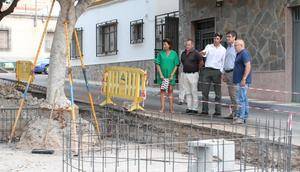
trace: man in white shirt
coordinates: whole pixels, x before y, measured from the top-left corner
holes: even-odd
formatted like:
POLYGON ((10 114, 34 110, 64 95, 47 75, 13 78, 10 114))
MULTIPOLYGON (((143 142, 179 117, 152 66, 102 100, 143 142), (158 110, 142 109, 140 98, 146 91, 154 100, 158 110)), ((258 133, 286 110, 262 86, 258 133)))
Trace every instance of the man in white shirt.
POLYGON ((214 38, 214 43, 212 44, 207 45, 204 50, 200 53, 202 56, 206 58, 205 63, 205 67, 203 73, 203 80, 202 101, 203 101, 202 106, 202 110, 201 114, 204 115, 208 115, 209 111, 208 105, 209 101, 209 96, 210 86, 213 85, 215 93, 215 112, 213 115, 217 116, 221 116, 221 78, 222 76, 225 58, 226 49, 221 45, 222 38, 223 36, 219 33, 215 33, 214 38))

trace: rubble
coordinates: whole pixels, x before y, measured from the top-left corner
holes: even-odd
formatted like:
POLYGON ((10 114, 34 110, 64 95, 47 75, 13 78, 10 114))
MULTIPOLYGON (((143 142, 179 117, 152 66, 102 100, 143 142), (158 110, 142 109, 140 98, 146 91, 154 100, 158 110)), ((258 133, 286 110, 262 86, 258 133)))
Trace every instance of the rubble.
MULTIPOLYGON (((19 142, 17 143, 16 148, 19 149, 27 150, 36 149, 42 149, 40 148, 54 150, 59 153, 63 146, 63 132, 67 129, 67 130, 71 128, 65 128, 71 126, 69 125, 64 125, 59 121, 54 119, 50 119, 50 121, 46 118, 42 117, 37 119, 28 125, 22 135, 19 142), (45 138, 47 134, 47 138, 45 142, 45 139, 45 138), (48 125, 49 122, 49 127, 48 125)), ((83 142, 88 142, 88 134, 93 133, 95 132, 94 127, 90 127, 90 122, 87 121, 83 119, 79 119, 81 122, 81 126, 76 125, 77 131, 75 132, 81 132, 84 136, 81 138, 83 142)), ((77 142, 78 137, 71 139, 77 142)))
MULTIPOLYGON (((29 92, 26 97, 26 103, 24 107, 38 107, 38 113, 32 113, 29 111, 22 111, 22 113, 17 130, 15 134, 20 137, 20 141, 16 143, 16 148, 24 150, 30 150, 36 148, 47 148, 57 150, 62 148, 62 140, 64 130, 71 125, 68 121, 70 121, 70 108, 64 109, 56 105, 51 105, 44 100, 46 99, 39 99, 35 97, 34 98, 29 92), (47 141, 48 142, 44 143, 44 139, 47 132, 47 141), (52 111, 52 117, 50 120, 49 118, 52 111), (47 127, 49 122, 49 128, 47 127)), ((9 86, 0 84, 0 108, 8 108, 18 109, 21 100, 23 96, 23 93, 17 90, 13 86, 9 86)), ((79 130, 79 126, 76 126, 77 130, 82 133, 83 135, 94 132, 94 127, 90 127, 91 123, 85 120, 77 117, 79 112, 78 107, 76 107, 75 110, 77 120, 81 122, 80 131, 79 130)), ((11 128, 4 128, 10 133, 11 128)), ((15 119, 11 116, 11 122, 15 119)), ((16 113, 17 112, 13 111, 12 116, 16 113)), ((0 129, 5 126, 0 125, 0 129)), ((88 138, 87 136, 82 139, 88 138)))
MULTIPOLYGON (((1 106, 0 107, 18 107, 20 103, 19 102, 20 98, 21 100, 23 96, 23 93, 17 90, 13 87, 12 86, 4 85, 0 84, 0 102, 1 106)), ((26 97, 26 105, 29 106, 41 106, 39 105, 45 102, 45 99, 39 99, 35 97, 33 97, 29 92, 26 97)))

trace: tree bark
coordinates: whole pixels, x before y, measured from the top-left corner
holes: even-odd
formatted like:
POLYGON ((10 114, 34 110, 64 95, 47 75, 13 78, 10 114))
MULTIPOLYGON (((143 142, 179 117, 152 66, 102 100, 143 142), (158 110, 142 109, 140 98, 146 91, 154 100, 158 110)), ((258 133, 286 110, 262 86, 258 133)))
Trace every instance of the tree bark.
POLYGON ((66 48, 67 50, 66 42, 66 38, 64 30, 64 23, 66 22, 68 23, 68 27, 69 43, 71 40, 72 36, 75 25, 78 18, 87 8, 94 0, 79 0, 76 6, 74 4, 76 0, 58 0, 61 8, 56 27, 50 54, 50 61, 48 81, 47 94, 47 99, 48 103, 52 104, 54 102, 56 89, 57 91, 56 96, 57 96, 56 100, 56 104, 62 108, 66 108, 70 106, 70 102, 67 98, 64 91, 65 85, 67 59, 66 56, 66 48))

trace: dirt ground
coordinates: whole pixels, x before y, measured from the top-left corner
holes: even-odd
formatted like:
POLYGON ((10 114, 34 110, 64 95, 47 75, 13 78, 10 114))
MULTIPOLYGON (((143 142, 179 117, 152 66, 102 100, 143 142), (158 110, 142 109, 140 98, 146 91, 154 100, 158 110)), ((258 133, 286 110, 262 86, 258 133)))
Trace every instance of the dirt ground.
POLYGON ((62 157, 61 155, 57 153, 53 155, 43 155, 31 154, 31 150, 22 150, 14 149, 14 146, 10 147, 8 145, 4 144, 0 144, 0 171, 3 172, 58 172, 62 171, 62 157))

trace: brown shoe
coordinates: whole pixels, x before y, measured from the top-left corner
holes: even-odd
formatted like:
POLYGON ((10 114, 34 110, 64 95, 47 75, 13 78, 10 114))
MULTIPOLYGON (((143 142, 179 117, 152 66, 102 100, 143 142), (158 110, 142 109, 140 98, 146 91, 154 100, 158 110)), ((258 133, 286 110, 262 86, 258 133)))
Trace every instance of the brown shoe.
POLYGON ((232 114, 229 115, 225 118, 230 119, 234 119, 234 115, 232 114))

